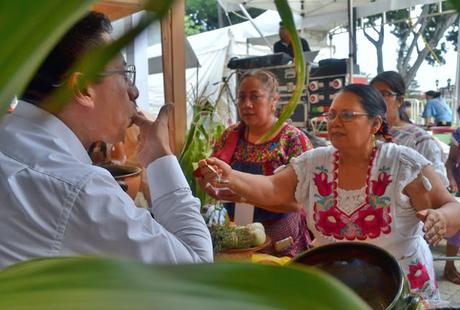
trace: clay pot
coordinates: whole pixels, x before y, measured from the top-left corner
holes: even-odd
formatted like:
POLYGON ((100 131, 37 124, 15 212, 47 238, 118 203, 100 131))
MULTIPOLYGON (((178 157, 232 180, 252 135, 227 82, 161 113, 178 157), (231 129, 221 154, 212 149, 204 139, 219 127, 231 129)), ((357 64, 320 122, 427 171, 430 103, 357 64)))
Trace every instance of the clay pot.
POLYGON ((100 166, 108 170, 125 192, 134 200, 136 196, 140 189, 141 181, 141 173, 142 169, 138 167, 128 166, 113 164, 105 164, 100 166))

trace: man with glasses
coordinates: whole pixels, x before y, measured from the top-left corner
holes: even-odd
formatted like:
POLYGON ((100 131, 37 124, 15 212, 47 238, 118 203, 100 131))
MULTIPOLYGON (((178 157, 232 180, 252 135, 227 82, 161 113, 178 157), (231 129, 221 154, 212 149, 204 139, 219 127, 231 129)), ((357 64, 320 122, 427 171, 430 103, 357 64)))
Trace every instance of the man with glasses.
POLYGON ((135 101, 139 94, 135 84, 135 67, 126 65, 121 55, 112 60, 94 83, 84 83, 84 73, 70 71, 78 57, 87 51, 111 41, 111 25, 107 17, 99 13, 91 12, 70 29, 48 56, 26 88, 15 111, 1 120, 0 127, 0 196, 2 200, 0 207, 0 233, 2 237, 0 248, 0 268, 35 257, 69 255, 98 255, 131 258, 150 263, 188 263, 212 261, 212 246, 209 232, 200 214, 200 201, 193 197, 187 182, 170 148, 167 121, 172 105, 165 105, 161 110, 156 121, 150 122, 137 110, 135 101), (151 189, 152 210, 139 209, 105 169, 92 165, 87 150, 94 141, 116 143, 124 140, 126 129, 133 124, 140 126, 139 161, 146 168, 151 189), (73 96, 58 113, 45 104, 53 91, 60 88, 68 88, 73 96))

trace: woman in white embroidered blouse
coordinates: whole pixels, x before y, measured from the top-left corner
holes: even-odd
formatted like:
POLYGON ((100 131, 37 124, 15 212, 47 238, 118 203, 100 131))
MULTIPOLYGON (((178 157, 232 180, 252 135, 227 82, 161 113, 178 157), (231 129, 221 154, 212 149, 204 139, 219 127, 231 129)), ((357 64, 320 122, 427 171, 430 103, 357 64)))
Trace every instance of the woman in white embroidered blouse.
POLYGON ((390 128, 390 133, 392 136, 392 142, 412 148, 422 154, 426 159, 430 160, 434 169, 440 177, 445 187, 449 186, 445 164, 446 159, 438 142, 428 132, 412 123, 404 109, 404 97, 406 90, 406 86, 404 81, 400 74, 394 71, 385 71, 373 78, 370 84, 380 92, 384 98, 387 105, 387 118, 390 128))
POLYGON ((428 160, 412 149, 387 142, 376 142, 375 136, 382 135, 385 140, 390 140, 386 118, 386 104, 380 93, 370 86, 351 84, 338 94, 326 116, 328 120, 328 131, 332 146, 320 148, 305 152, 276 174, 268 177, 251 175, 232 170, 226 163, 212 157, 200 163, 202 174, 216 187, 225 186, 252 202, 268 205, 281 205, 293 201, 304 203, 308 214, 308 225, 315 238, 313 245, 318 246, 339 241, 359 241, 373 244, 386 249, 399 261, 413 289, 429 300, 439 298, 431 253, 427 243, 436 244, 447 234, 453 234, 460 226, 460 204, 449 194, 428 160), (217 179, 210 166, 221 175, 217 179))

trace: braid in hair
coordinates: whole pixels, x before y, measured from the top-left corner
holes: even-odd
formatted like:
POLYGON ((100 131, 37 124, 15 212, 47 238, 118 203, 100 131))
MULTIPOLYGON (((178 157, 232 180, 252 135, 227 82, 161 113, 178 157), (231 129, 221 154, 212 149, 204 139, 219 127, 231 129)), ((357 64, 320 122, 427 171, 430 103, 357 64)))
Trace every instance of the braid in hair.
POLYGON ((389 131, 389 128, 388 123, 386 119, 382 119, 382 124, 376 134, 379 135, 381 135, 385 141, 386 142, 392 142, 392 136, 389 131))

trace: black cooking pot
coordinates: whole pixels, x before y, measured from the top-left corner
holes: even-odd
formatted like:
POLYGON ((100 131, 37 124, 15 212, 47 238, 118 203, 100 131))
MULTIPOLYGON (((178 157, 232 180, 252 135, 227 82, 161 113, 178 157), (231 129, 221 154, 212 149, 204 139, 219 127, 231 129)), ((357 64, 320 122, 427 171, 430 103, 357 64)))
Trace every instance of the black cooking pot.
POLYGON ((408 283, 399 264, 393 256, 383 249, 376 246, 364 243, 354 242, 341 242, 318 247, 304 252, 293 259, 293 263, 296 263, 316 267, 330 274, 345 284, 353 290, 374 309, 415 309, 420 301, 415 296, 411 295, 408 283))

